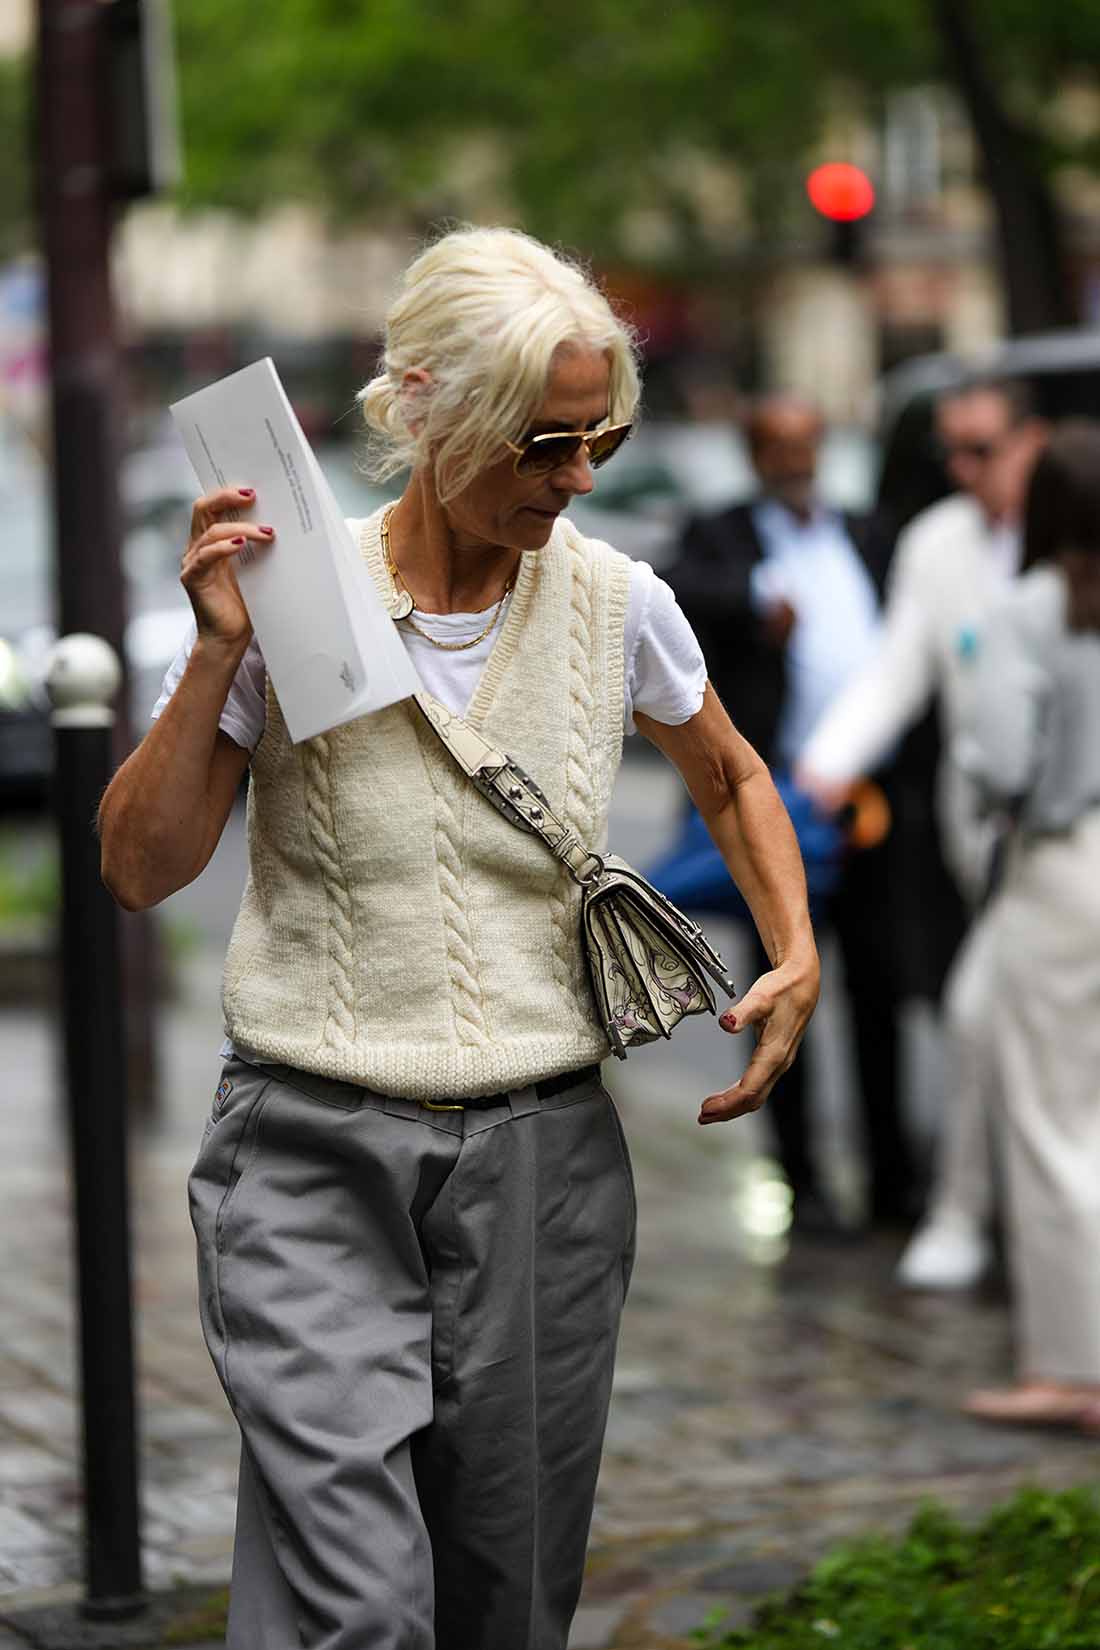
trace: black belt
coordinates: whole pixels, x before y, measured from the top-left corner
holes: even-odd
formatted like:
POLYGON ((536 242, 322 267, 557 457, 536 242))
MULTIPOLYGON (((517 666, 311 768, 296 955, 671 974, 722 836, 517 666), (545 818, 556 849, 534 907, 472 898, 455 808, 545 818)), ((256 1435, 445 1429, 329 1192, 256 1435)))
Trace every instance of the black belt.
MULTIPOLYGON (((600 1078, 601 1068, 597 1063, 554 1077, 538 1081, 533 1086, 539 1099, 546 1099, 600 1078)), ((502 1103, 507 1097, 507 1092, 447 1103, 420 1101, 424 1108, 435 1111, 455 1111, 469 1109, 483 1109, 502 1103)))
POLYGON ((590 1081, 598 1081, 602 1071, 598 1064, 593 1064, 552 1078, 537 1082, 534 1086, 539 1098, 548 1098, 590 1081))

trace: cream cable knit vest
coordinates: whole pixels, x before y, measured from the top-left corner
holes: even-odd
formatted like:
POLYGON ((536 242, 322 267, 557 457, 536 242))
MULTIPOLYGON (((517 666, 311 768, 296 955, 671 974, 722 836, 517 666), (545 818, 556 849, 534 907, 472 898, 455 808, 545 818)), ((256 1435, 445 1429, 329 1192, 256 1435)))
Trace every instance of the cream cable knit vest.
MULTIPOLYGON (((294 747, 269 683, 266 729, 252 760, 248 818, 250 873, 226 960, 223 1005, 232 1042, 262 1057, 392 1094, 427 1099, 463 1098, 507 1090, 602 1059, 609 1046, 595 1019, 579 938, 579 891, 539 840, 510 826, 475 790, 410 703, 396 705, 294 747)), ((544 551, 524 554, 507 615, 466 716, 531 772, 581 840, 597 848, 605 844, 608 806, 623 736, 623 636, 629 586, 629 561, 560 518, 544 551)), ((382 561, 379 512, 362 526, 362 551, 387 605, 394 595, 382 561)))

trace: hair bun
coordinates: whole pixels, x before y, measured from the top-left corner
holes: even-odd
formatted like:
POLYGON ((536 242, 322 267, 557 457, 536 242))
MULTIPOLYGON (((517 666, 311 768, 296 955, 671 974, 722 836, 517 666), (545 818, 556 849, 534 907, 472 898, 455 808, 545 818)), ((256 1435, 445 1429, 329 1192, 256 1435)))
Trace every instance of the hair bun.
POLYGON ((392 438, 399 438, 404 432, 398 392, 391 383, 388 373, 383 372, 371 380, 359 393, 358 399, 361 405, 364 419, 369 428, 381 435, 392 438))

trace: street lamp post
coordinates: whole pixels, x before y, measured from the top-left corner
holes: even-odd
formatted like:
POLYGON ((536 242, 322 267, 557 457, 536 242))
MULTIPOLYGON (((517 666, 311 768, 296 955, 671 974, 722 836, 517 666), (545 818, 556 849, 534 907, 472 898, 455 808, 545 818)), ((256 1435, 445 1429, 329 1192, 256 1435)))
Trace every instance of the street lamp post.
MULTIPOLYGON (((125 588, 120 552, 124 519, 118 479, 122 444, 122 374, 111 282, 110 245, 120 197, 139 193, 138 99, 127 41, 134 0, 37 0, 36 77, 37 201, 47 274, 52 438, 54 570, 58 634, 90 631, 107 639, 124 660, 125 588)), ((147 1111, 156 1105, 157 1080, 152 983, 157 973, 156 931, 146 915, 125 918, 120 949, 126 992, 125 1027, 134 1098, 147 1111)), ((113 737, 116 763, 130 750, 127 700, 122 698, 113 737)))
POLYGON ((52 654, 48 683, 55 710, 55 807, 62 854, 62 979, 79 1284, 87 1570, 85 1616, 115 1620, 144 1607, 140 1559, 126 1155, 128 1076, 139 1075, 137 1092, 151 1097, 155 1084, 151 985, 156 936, 148 918, 127 918, 125 932, 101 878, 93 815, 116 762, 129 746, 125 701, 118 722, 112 705, 120 684, 126 606, 120 555, 123 517, 119 495, 121 377, 110 276, 110 237, 119 202, 157 192, 179 173, 173 105, 168 0, 37 0, 36 75, 37 197, 48 280, 58 628, 65 635, 52 654), (125 1011, 120 952, 129 958, 125 1011))
POLYGON ((101 878, 99 847, 93 824, 97 804, 113 770, 113 702, 122 674, 115 651, 98 636, 74 633, 54 645, 47 674, 56 749, 56 807, 62 862, 62 999, 75 1215, 80 1324, 86 1551, 86 1617, 118 1620, 144 1608, 140 1557, 126 1147, 127 1068, 119 970, 118 911, 101 878))

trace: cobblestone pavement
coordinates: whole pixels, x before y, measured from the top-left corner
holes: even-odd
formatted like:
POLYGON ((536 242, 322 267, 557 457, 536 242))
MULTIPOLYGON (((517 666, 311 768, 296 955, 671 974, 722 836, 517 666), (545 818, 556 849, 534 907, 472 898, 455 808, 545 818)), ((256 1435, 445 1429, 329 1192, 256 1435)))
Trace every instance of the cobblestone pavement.
MULTIPOLYGON (((711 1022, 695 1022, 666 1047, 643 1051, 609 1074, 621 1104, 634 1158, 640 1205, 639 1253, 624 1328, 586 1583, 571 1650, 672 1650, 717 1605, 744 1620, 754 1596, 793 1581, 826 1546, 863 1529, 901 1528, 926 1495, 978 1510, 1028 1481, 1058 1486, 1100 1474, 1098 1447, 1075 1437, 986 1428, 960 1417, 956 1403, 969 1384, 1008 1373, 1010 1352, 1005 1302, 994 1294, 962 1299, 905 1297, 890 1284, 898 1238, 827 1247, 786 1243, 763 1118, 705 1131, 694 1124, 698 1098, 727 1078, 732 1045, 711 1022)), ((79 1594, 82 1568, 70 1224, 60 1093, 50 1020, 44 1012, 0 1012, 0 1245, 0 1612, 79 1594)), ((185 1181, 217 1075, 217 953, 208 946, 194 954, 163 1028, 164 1098, 158 1119, 135 1135, 132 1163, 146 1577, 150 1587, 225 1580, 230 1557, 236 1460, 233 1425, 199 1336, 185 1181)))

